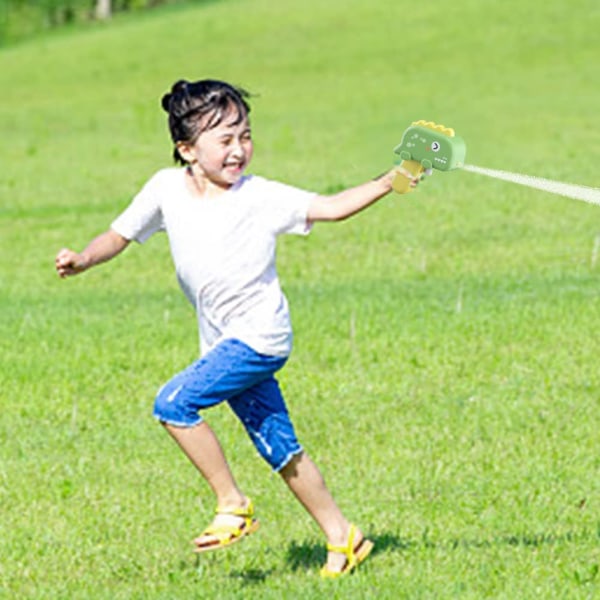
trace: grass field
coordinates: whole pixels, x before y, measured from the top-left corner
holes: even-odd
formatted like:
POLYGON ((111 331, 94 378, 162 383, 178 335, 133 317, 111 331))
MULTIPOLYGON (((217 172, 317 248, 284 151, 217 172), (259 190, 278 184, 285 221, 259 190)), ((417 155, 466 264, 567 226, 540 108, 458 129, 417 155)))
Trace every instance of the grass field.
POLYGON ((61 282, 53 272, 53 258, 61 246, 81 247, 109 224, 153 171, 170 163, 171 150, 159 98, 177 78, 222 77, 255 92, 252 112, 256 151, 252 171, 322 193, 358 183, 387 169, 405 126, 422 118, 453 126, 467 141, 469 163, 597 187, 600 146, 598 69, 600 9, 594 0, 458 1, 454 2, 227 0, 174 7, 40 38, 0 51, 0 252, 0 598, 72 599, 311 598, 600 598, 600 209, 583 203, 462 172, 435 175, 410 197, 392 196, 348 223, 318 226, 308 239, 286 238, 279 245, 279 271, 293 310, 296 350, 280 377, 301 440, 323 471, 342 507, 377 542, 373 557, 352 577, 332 584, 317 577, 325 552, 319 531, 256 454, 238 424, 224 406, 208 413, 243 487, 258 505, 262 531, 239 547, 195 561, 188 542, 209 521, 214 505, 207 488, 150 415, 155 389, 197 356, 196 320, 175 283, 166 240, 160 236, 81 277, 61 282))

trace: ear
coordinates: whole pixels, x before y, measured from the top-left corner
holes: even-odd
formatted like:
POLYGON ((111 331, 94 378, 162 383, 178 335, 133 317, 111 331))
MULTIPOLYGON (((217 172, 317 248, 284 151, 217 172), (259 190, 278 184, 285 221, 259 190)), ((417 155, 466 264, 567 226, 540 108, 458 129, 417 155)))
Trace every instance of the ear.
POLYGON ((184 160, 189 164, 193 164, 196 160, 192 150, 193 146, 186 142, 178 141, 175 145, 177 150, 179 154, 182 158, 184 160))

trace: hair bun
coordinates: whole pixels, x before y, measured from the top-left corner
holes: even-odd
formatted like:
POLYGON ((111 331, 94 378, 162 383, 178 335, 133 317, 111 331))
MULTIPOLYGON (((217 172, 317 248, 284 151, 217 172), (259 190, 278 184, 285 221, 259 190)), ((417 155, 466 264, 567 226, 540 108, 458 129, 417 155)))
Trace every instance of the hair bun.
POLYGON ((179 96, 187 96, 189 93, 188 88, 189 82, 185 80, 179 80, 173 84, 171 91, 163 96, 161 102, 162 109, 169 113, 171 109, 171 103, 174 97, 179 96))
POLYGON ((168 94, 164 94, 161 101, 161 105, 164 111, 169 112, 169 109, 172 98, 172 94, 170 93, 166 93, 168 94))
POLYGON ((174 84, 173 84, 171 92, 174 94, 184 94, 188 93, 188 86, 189 82, 185 80, 179 80, 174 84))

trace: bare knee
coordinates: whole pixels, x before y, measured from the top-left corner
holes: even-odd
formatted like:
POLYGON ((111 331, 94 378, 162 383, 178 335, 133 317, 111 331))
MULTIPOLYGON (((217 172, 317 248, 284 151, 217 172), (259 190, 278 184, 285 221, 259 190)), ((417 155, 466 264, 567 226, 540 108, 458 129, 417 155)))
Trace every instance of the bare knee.
POLYGON ((299 476, 299 466, 302 461, 307 458, 307 456, 304 451, 298 453, 293 455, 283 468, 280 469, 279 473, 283 479, 288 480, 299 476))
POLYGON ((283 469, 280 470, 280 474, 287 484, 293 487, 300 485, 308 484, 314 488, 318 488, 325 487, 325 481, 319 469, 309 456, 304 451, 293 456, 283 469))

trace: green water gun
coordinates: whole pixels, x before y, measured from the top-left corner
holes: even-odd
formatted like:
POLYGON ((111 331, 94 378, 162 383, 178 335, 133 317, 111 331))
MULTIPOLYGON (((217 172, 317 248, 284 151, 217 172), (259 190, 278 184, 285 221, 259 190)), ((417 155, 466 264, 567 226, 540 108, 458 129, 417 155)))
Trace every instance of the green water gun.
POLYGON ((466 153, 466 145, 463 139, 455 134, 454 129, 423 120, 412 122, 410 127, 404 132, 400 144, 394 149, 394 153, 399 155, 399 159, 396 164, 400 163, 395 177, 392 184, 394 190, 399 193, 405 193, 411 190, 411 181, 421 176, 425 170, 434 169, 445 171, 461 168, 464 164, 466 153))

